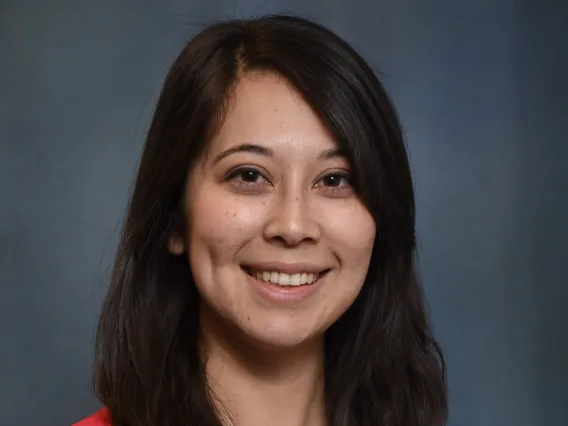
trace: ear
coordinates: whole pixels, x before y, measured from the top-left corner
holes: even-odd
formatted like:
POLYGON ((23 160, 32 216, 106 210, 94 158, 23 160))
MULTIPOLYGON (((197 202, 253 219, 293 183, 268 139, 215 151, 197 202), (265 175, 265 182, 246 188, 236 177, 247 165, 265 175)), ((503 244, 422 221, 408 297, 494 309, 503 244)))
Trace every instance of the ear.
POLYGON ((168 249, 171 254, 178 255, 182 255, 185 251, 185 245, 183 239, 180 235, 176 233, 172 233, 168 239, 168 249))

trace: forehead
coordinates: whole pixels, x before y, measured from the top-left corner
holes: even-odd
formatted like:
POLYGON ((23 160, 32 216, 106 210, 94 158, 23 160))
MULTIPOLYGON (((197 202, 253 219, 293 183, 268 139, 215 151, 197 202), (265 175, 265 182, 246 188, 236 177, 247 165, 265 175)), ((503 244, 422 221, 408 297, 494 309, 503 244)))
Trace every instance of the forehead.
POLYGON ((336 147, 333 137, 312 108, 286 79, 276 74, 270 73, 265 73, 260 75, 244 76, 238 83, 229 104, 226 116, 218 133, 211 143, 210 152, 214 154, 231 147, 246 143, 253 143, 269 146, 278 156, 279 152, 286 155, 300 154, 305 155, 336 147))

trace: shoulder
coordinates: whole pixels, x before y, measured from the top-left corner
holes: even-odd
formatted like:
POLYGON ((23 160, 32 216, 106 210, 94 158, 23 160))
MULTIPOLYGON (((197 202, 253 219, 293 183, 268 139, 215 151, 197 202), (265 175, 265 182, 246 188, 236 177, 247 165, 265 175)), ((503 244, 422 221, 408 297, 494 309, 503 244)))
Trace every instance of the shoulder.
POLYGON ((111 426, 109 413, 107 409, 104 408, 90 416, 78 422, 73 424, 72 426, 111 426))

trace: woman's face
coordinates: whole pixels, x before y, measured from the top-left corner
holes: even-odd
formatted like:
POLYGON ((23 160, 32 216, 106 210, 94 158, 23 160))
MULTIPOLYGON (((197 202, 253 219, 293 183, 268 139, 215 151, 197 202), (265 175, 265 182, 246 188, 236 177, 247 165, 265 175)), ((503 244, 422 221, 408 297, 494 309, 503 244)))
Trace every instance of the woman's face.
POLYGON ((185 202, 186 206, 187 234, 170 240, 170 250, 176 253, 186 251, 196 285, 204 301, 202 320, 213 320, 234 335, 266 347, 292 347, 319 336, 344 313, 357 296, 366 277, 375 236, 375 222, 350 187, 350 167, 327 130, 310 107, 287 81, 276 75, 267 73, 260 76, 242 78, 236 88, 235 95, 222 126, 204 154, 190 172, 185 202))

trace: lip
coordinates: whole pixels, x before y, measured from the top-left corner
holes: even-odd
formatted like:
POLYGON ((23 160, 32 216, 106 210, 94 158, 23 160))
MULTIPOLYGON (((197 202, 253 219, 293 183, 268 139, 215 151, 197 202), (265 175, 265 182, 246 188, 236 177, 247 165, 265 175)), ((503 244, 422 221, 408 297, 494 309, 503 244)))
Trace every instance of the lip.
MULTIPOLYGON (((284 304, 290 304, 302 302, 310 297, 325 283, 328 274, 326 271, 315 283, 306 285, 294 286, 283 286, 257 279, 248 273, 243 268, 243 272, 246 276, 252 287, 258 295, 260 295, 263 299, 273 303, 284 304)), ((289 273, 284 270, 280 269, 280 272, 289 273)), ((295 268, 291 273, 297 273, 295 268)), ((309 270, 303 269, 302 271, 308 272, 309 270)))
POLYGON ((285 273, 291 275, 301 273, 322 273, 332 268, 319 266, 312 263, 307 263, 303 262, 299 263, 267 262, 263 262, 261 263, 257 263, 243 264, 242 266, 244 269, 256 271, 275 271, 285 273))

